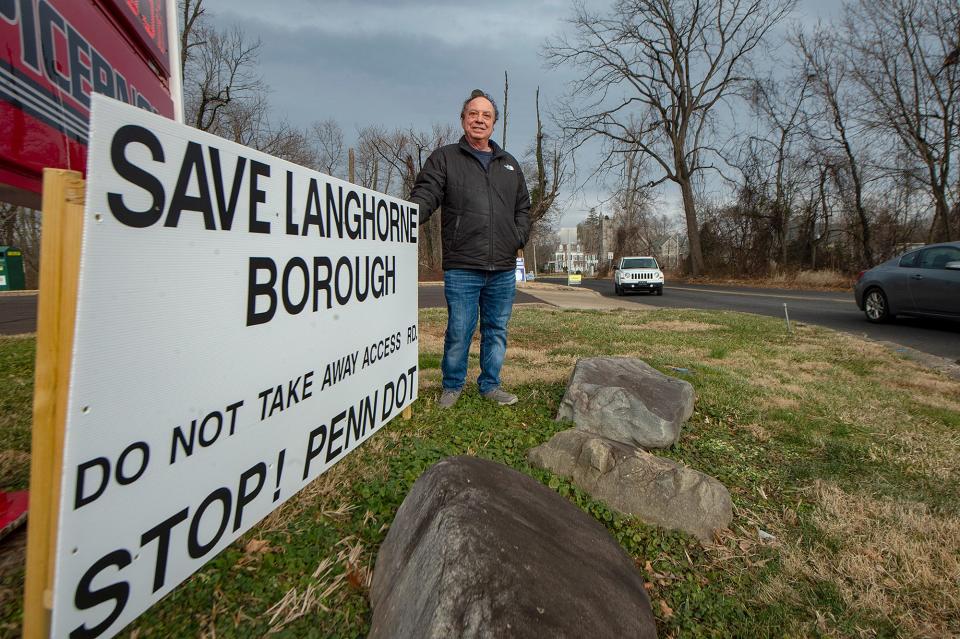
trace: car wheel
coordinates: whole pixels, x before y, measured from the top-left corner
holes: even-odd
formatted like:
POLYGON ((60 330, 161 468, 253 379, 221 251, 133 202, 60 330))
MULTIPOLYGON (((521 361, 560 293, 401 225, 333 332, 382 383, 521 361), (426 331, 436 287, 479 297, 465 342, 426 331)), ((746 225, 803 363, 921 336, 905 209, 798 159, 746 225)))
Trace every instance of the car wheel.
POLYGON ((889 309, 888 301, 883 291, 878 288, 872 288, 866 292, 864 299, 864 312, 868 321, 875 323, 882 323, 892 319, 889 309))
POLYGON ((662 296, 663 294, 663 290, 662 288, 658 288, 656 291, 656 295, 658 296, 662 296))
POLYGON ((617 284, 615 282, 615 293, 618 297, 623 295, 623 291, 621 287, 617 284))

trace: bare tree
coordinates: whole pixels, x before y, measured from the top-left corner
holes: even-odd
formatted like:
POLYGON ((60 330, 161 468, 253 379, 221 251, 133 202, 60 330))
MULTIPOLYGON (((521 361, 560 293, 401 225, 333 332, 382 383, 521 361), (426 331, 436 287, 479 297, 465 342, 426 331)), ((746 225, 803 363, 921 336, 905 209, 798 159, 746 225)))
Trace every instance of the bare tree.
POLYGON ((226 122, 230 108, 249 111, 256 104, 265 104, 266 88, 257 70, 257 60, 261 44, 259 40, 251 41, 239 27, 221 32, 213 25, 203 6, 203 0, 179 0, 180 15, 183 22, 181 26, 181 55, 185 121, 198 129, 222 135, 224 130, 230 128, 226 122))
POLYGON ((335 120, 330 118, 314 122, 310 128, 311 141, 316 149, 317 160, 317 169, 329 175, 336 176, 342 167, 344 150, 344 139, 342 129, 335 120))
POLYGON ((960 66, 941 64, 955 47, 960 7, 959 0, 858 0, 847 5, 844 22, 844 48, 851 62, 850 68, 869 100, 864 113, 870 125, 895 137, 923 169, 921 176, 933 200, 934 215, 927 241, 947 241, 960 235, 960 219, 955 233, 949 220, 956 201, 957 175, 952 163, 960 98, 960 66))
POLYGON ((204 45, 198 48, 194 64, 189 58, 184 76, 185 119, 198 129, 219 134, 228 107, 241 103, 257 102, 264 92, 264 87, 256 68, 257 53, 261 45, 260 41, 250 42, 243 32, 237 28, 222 33, 206 26, 198 30, 203 36, 204 45))
POLYGON ((194 48, 203 46, 207 43, 202 38, 206 35, 198 28, 203 22, 205 10, 202 5, 204 0, 178 0, 181 23, 180 28, 180 51, 181 77, 184 77, 187 61, 191 58, 194 48))
POLYGON ((864 201, 865 183, 863 156, 854 146, 856 119, 854 112, 861 104, 848 62, 844 58, 835 39, 820 29, 809 37, 801 33, 795 40, 806 76, 810 81, 811 88, 822 108, 820 119, 827 124, 820 131, 811 133, 815 140, 830 147, 820 149, 820 154, 831 157, 828 163, 829 170, 846 206, 855 216, 859 228, 858 239, 862 266, 872 266, 874 261, 871 240, 872 226, 864 201))
POLYGON ((627 149, 622 152, 623 162, 612 197, 613 217, 609 225, 613 242, 610 247, 616 256, 643 254, 654 254, 654 244, 665 234, 661 224, 652 219, 652 194, 643 178, 647 172, 644 155, 636 149, 627 149))
POLYGON ((532 231, 536 230, 538 226, 547 221, 550 214, 554 209, 562 184, 568 176, 564 159, 565 154, 559 142, 554 142, 545 158, 544 143, 547 137, 544 132, 540 112, 538 87, 535 94, 535 108, 537 125, 534 152, 535 169, 530 195, 531 204, 529 215, 532 231))
POLYGON ((7 246, 16 246, 15 235, 15 231, 16 223, 19 207, 9 203, 0 202, 0 245, 7 246))
POLYGON ((788 263, 788 236, 791 226, 791 220, 801 184, 808 164, 797 152, 797 145, 802 143, 807 125, 807 115, 804 109, 811 79, 804 73, 795 83, 783 82, 779 83, 771 79, 757 80, 751 85, 750 101, 759 121, 766 129, 766 136, 751 135, 747 142, 751 156, 761 158, 764 165, 764 181, 772 186, 773 192, 770 197, 767 217, 775 237, 773 245, 776 255, 768 256, 776 259, 781 266, 788 263))
POLYGON ((508 75, 506 69, 504 72, 504 94, 502 120, 502 133, 501 144, 502 148, 506 149, 507 137, 508 107, 509 87, 508 75))
POLYGON ((699 275, 704 267, 693 188, 694 176, 712 166, 707 157, 712 150, 706 141, 716 107, 743 86, 748 59, 774 25, 780 22, 795 4, 795 0, 618 0, 609 15, 592 14, 579 5, 572 21, 575 32, 573 41, 562 37, 546 47, 547 58, 556 66, 572 63, 580 68, 583 76, 573 85, 572 99, 561 116, 567 128, 582 140, 597 137, 615 144, 607 147, 612 155, 616 148, 636 148, 654 160, 663 175, 651 184, 670 180, 679 185, 683 199, 693 275, 699 275))

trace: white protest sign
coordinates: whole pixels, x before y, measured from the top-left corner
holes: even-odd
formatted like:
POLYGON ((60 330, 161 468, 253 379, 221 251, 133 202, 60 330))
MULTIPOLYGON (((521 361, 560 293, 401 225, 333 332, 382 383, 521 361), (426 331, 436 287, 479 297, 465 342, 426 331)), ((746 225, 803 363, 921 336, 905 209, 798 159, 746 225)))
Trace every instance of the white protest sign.
POLYGON ((93 96, 83 243, 56 549, 52 637, 109 637, 117 632, 232 541, 372 435, 417 397, 417 209, 413 205, 280 160, 107 98, 93 96))

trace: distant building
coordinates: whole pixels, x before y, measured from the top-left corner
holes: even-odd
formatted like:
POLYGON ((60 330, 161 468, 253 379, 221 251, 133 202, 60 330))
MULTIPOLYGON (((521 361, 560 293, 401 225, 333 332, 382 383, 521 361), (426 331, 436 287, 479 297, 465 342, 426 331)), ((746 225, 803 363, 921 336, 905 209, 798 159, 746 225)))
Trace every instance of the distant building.
POLYGON ((665 268, 676 269, 685 258, 687 251, 687 239, 685 235, 676 233, 662 239, 659 245, 658 255, 661 267, 665 268))

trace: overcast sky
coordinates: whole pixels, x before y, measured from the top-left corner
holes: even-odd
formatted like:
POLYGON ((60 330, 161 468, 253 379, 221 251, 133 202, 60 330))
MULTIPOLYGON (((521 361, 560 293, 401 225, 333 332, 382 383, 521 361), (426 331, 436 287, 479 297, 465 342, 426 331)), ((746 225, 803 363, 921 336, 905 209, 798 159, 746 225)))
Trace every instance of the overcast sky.
MULTIPOLYGON (((545 116, 553 100, 563 95, 570 71, 546 69, 542 55, 544 40, 563 31, 572 12, 571 0, 487 0, 482 3, 462 3, 445 0, 286 0, 270 4, 260 0, 204 0, 204 5, 218 27, 239 25, 249 37, 261 39, 260 70, 271 90, 270 99, 275 114, 300 127, 328 118, 336 119, 350 142, 359 128, 371 125, 429 130, 433 123, 459 124, 459 108, 471 89, 480 87, 502 102, 505 69, 510 81, 507 149, 520 157, 534 141, 535 123, 534 94, 538 85, 541 90, 541 113, 545 116)), ((605 194, 602 185, 588 183, 581 193, 565 201, 562 226, 574 226, 605 194)), ((801 0, 791 19, 807 24, 829 20, 837 13, 835 0, 801 0)), ((665 212, 679 213, 679 194, 671 184, 663 186, 658 197, 665 212)), ((577 158, 581 180, 587 176, 590 156, 577 158)), ((588 6, 607 4, 587 1, 588 6)), ((500 141, 500 125, 494 139, 500 141)))

